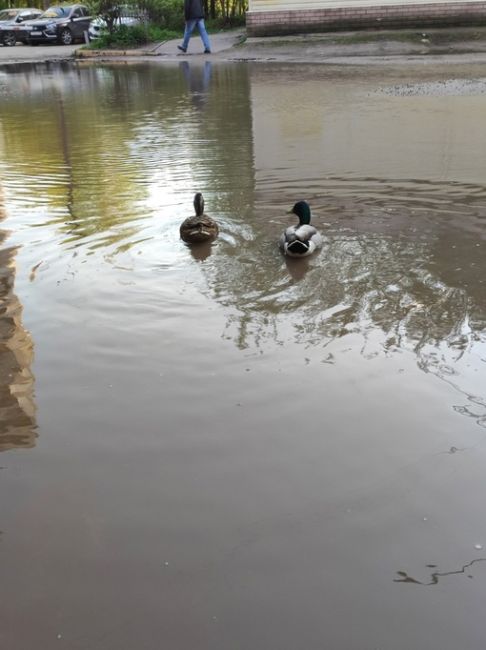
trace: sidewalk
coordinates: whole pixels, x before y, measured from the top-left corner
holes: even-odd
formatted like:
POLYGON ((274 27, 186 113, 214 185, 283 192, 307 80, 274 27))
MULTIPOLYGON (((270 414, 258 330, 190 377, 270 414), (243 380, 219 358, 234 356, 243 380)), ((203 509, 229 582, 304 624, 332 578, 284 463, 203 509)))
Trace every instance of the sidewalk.
POLYGON ((245 36, 245 30, 241 29, 237 30, 224 31, 213 34, 210 34, 211 50, 211 55, 204 55, 202 41, 197 33, 191 38, 188 50, 185 54, 177 49, 177 45, 180 45, 182 41, 182 31, 181 38, 163 42, 148 45, 138 49, 122 50, 95 50, 77 49, 76 56, 80 58, 117 58, 126 56, 131 57, 143 58, 147 57, 160 57, 166 60, 179 60, 196 56, 212 57, 213 58, 224 52, 230 51, 244 40, 245 36))
POLYGON ((172 61, 188 59, 194 57, 212 60, 243 61, 271 61, 357 65, 370 64, 425 62, 434 63, 486 63, 486 27, 464 27, 460 28, 438 28, 423 30, 418 29, 348 32, 337 32, 317 34, 258 38, 245 38, 245 30, 241 29, 210 34, 212 52, 209 56, 202 53, 203 45, 197 33, 192 37, 187 54, 183 54, 176 48, 183 38, 151 45, 143 48, 123 51, 77 49, 76 56, 84 58, 114 59, 127 57, 141 59, 156 57, 161 61, 172 61))
MULTIPOLYGON (((179 40, 173 40, 158 44, 154 47, 154 51, 157 55, 166 56, 188 57, 202 54, 204 48, 200 37, 196 30, 191 38, 188 50, 186 54, 180 52, 176 47, 182 43, 182 32, 179 40)), ((230 50, 240 43, 245 39, 245 29, 239 29, 209 34, 211 45, 212 55, 217 55, 223 52, 230 50)))

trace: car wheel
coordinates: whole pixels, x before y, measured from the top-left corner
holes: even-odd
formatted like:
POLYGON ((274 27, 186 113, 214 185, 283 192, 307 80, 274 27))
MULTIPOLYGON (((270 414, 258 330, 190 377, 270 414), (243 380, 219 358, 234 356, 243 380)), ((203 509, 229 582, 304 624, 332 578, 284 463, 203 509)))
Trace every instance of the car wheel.
POLYGON ((61 31, 59 38, 61 44, 67 46, 72 44, 73 42, 73 36, 70 30, 66 28, 61 31))
POLYGON ((8 32, 3 35, 2 41, 4 45, 9 47, 14 46, 15 46, 16 42, 16 38, 14 34, 12 32, 8 32))

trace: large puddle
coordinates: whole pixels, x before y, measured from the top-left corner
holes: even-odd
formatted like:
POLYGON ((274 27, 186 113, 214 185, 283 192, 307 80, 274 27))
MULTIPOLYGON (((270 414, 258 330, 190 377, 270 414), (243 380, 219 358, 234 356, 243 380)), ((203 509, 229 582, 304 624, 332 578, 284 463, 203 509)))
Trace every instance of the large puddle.
POLYGON ((10 650, 65 648, 76 650, 412 650, 483 650, 486 585, 486 288, 486 99, 484 79, 462 72, 412 74, 292 65, 184 64, 169 66, 70 67, 57 65, 6 69, 0 72, 0 293, 0 523, 1 647, 10 650), (286 263, 276 247, 277 236, 293 219, 285 212, 301 197, 307 199, 326 241, 320 255, 302 263, 286 263), (212 247, 189 250, 179 241, 178 224, 191 213, 194 191, 204 192, 207 212, 220 222, 221 236, 212 247))

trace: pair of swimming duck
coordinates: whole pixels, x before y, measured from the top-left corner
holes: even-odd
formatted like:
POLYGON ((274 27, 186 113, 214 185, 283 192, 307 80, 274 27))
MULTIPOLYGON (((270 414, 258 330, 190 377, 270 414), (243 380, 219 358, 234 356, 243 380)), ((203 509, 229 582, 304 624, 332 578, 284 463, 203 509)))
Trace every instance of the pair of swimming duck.
MULTIPOLYGON (((310 207, 306 201, 298 201, 289 212, 295 214, 299 219, 299 223, 286 229, 280 238, 279 245, 284 254, 293 257, 303 257, 309 255, 322 246, 322 236, 314 227, 310 225, 311 217, 310 207)), ((210 217, 204 214, 204 200, 201 193, 197 193, 194 198, 195 215, 186 219, 180 226, 180 236, 186 243, 193 244, 201 243, 216 238, 219 232, 218 224, 210 217)))

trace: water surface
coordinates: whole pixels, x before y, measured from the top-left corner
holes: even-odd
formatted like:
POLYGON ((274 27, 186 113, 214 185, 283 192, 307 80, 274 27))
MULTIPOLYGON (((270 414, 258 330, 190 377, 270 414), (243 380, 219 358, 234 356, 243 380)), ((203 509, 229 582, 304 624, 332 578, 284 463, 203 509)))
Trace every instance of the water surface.
POLYGON ((483 502, 486 460, 486 227, 486 145, 484 80, 473 71, 360 71, 313 66, 191 63, 177 65, 76 67, 65 65, 8 68, 0 72, 1 349, 0 354, 0 579, 2 599, 1 646, 13 650, 59 647, 95 650, 209 649, 483 650, 485 634, 483 604, 486 591, 486 527, 483 502), (280 231, 293 220, 286 212, 301 197, 309 201, 326 242, 319 256, 295 262, 282 259, 276 245, 280 231), (178 238, 178 224, 191 213, 194 191, 204 192, 207 212, 220 222, 221 237, 211 246, 190 250, 178 238))

